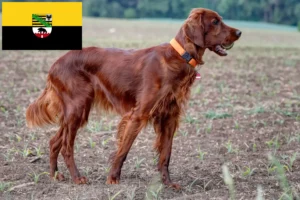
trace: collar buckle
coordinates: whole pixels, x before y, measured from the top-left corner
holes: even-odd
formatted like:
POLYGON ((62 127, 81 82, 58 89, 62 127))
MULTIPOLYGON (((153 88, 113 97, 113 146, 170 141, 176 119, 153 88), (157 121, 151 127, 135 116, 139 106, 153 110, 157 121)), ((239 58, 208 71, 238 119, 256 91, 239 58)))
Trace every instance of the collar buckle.
POLYGON ((198 66, 197 65, 197 61, 193 58, 192 57, 176 40, 174 37, 170 42, 171 46, 179 53, 184 60, 186 60, 187 63, 194 67, 198 66))
POLYGON ((185 52, 182 56, 181 54, 182 58, 183 58, 188 62, 190 62, 191 59, 193 59, 191 55, 186 51, 185 52))

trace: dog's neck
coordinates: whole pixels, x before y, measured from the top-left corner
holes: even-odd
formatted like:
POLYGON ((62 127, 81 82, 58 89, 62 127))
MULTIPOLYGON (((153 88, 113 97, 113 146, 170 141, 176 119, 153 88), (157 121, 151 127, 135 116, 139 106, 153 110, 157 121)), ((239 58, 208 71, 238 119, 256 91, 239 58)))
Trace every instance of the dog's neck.
POLYGON ((205 48, 200 47, 196 45, 186 37, 185 36, 182 29, 181 28, 175 38, 178 43, 196 60, 199 65, 203 65, 204 63, 204 61, 202 59, 203 56, 205 51, 205 48))

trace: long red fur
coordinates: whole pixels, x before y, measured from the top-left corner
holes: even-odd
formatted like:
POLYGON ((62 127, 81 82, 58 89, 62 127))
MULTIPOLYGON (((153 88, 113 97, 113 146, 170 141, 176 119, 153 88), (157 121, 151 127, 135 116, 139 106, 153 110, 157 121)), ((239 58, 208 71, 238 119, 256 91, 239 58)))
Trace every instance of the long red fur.
MULTIPOLYGON (((122 119, 118 127, 118 148, 112 159, 112 166, 107 180, 107 184, 114 184, 119 182, 122 165, 134 140, 143 127, 148 123, 152 121, 157 135, 155 146, 159 156, 158 168, 161 173, 163 182, 168 185, 179 187, 171 182, 168 169, 171 153, 173 135, 179 125, 179 119, 184 110, 184 106, 189 98, 190 88, 196 78, 196 71, 174 49, 168 42, 154 47, 138 50, 125 50, 113 48, 104 48, 90 47, 77 51, 70 51, 61 57, 52 65, 47 78, 47 85, 40 97, 29 106, 26 112, 27 125, 31 127, 49 124, 58 124, 60 128, 56 135, 50 140, 50 174, 53 178, 58 170, 57 163, 57 157, 60 151, 64 158, 74 182, 79 184, 88 182, 86 178, 81 176, 74 162, 74 142, 77 130, 88 122, 89 113, 92 107, 97 107, 106 111, 113 111, 121 115, 122 119)), ((203 64, 202 57, 206 48, 211 48, 225 42, 232 43, 239 38, 234 34, 237 30, 227 26, 223 23, 218 27, 212 25, 212 20, 221 18, 217 13, 206 9, 194 9, 177 34, 175 38, 183 47, 199 64, 203 64)), ((63 179, 63 175, 59 174, 58 179, 63 179)))

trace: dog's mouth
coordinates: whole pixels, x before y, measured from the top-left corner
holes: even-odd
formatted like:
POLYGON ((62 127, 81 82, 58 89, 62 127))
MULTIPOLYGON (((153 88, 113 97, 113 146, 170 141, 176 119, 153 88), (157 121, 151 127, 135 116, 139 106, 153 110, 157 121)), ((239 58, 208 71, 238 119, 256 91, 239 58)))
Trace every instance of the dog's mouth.
POLYGON ((214 46, 211 50, 215 52, 217 54, 221 56, 227 56, 228 54, 227 55, 227 50, 230 50, 234 45, 234 43, 230 43, 232 44, 222 44, 214 46))

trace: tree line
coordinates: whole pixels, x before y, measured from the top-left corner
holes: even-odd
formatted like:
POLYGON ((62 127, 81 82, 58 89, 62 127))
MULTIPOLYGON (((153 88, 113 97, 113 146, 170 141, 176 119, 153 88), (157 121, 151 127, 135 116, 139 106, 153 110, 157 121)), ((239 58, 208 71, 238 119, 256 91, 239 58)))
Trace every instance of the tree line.
MULTIPOLYGON (((205 7, 216 11, 226 19, 269 22, 274 23, 292 25, 296 25, 300 20, 300 0, 83 0, 83 15, 86 16, 116 18, 170 18, 185 19, 192 8, 199 7, 205 7)), ((35 0, 18 0, 20 2, 33 1, 35 0)), ((78 0, 60 0, 63 1, 80 1, 78 0)), ((50 1, 48 0, 38 0, 39 2, 44 1, 50 1)), ((14 0, 4 0, 7 1, 16 1, 14 0)))

